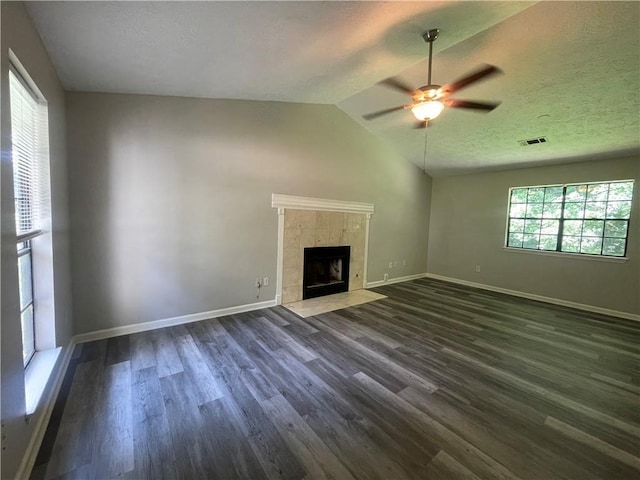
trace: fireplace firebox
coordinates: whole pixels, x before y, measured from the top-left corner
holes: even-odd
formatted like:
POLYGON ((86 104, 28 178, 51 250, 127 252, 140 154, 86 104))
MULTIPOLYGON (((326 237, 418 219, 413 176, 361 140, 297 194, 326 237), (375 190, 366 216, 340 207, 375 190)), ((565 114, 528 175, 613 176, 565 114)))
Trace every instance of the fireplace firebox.
POLYGON ((303 299, 313 298, 348 291, 349 285, 349 272, 350 246, 332 246, 330 247, 312 247, 304 249, 303 299))

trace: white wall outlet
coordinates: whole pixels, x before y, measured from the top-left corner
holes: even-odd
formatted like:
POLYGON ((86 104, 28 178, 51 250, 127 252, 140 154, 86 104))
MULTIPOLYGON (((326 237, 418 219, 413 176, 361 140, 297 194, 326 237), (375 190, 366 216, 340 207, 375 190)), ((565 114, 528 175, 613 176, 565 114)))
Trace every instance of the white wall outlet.
POLYGON ((393 268, 393 263, 391 260, 388 265, 388 266, 390 269, 393 268))
POLYGON ((268 286, 269 284, 269 277, 264 277, 263 280, 262 285, 264 286, 268 286))
POLYGON ((261 280, 260 278, 256 278, 255 285, 256 288, 260 288, 262 285, 261 280))
POLYGON ((389 277, 388 273, 385 273, 383 277, 384 282, 385 281, 388 281, 389 277))
POLYGON ((406 259, 403 259, 402 264, 402 266, 406 266, 406 259))
POLYGON ((481 270, 481 269, 480 265, 476 265, 475 268, 475 272, 480 272, 481 270))
POLYGON ((399 262, 395 261, 394 260, 393 265, 394 268, 398 267, 398 263, 399 262))

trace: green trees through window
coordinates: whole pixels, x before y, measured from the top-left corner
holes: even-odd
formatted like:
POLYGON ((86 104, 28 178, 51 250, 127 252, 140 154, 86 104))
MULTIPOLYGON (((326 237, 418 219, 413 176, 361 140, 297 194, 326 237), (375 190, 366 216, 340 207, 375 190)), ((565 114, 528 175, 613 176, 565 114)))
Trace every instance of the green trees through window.
POLYGON ((510 189, 508 225, 506 247, 621 257, 625 256, 634 184, 633 180, 624 181, 514 188, 510 189))

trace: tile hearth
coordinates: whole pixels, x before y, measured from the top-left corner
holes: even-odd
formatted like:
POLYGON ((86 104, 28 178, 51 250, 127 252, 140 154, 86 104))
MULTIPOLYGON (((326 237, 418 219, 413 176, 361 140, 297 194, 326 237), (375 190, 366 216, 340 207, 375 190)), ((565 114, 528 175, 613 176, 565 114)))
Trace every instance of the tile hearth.
POLYGON ((386 296, 367 290, 361 289, 347 292, 284 304, 283 306, 300 316, 304 318, 321 314, 386 298, 386 296))

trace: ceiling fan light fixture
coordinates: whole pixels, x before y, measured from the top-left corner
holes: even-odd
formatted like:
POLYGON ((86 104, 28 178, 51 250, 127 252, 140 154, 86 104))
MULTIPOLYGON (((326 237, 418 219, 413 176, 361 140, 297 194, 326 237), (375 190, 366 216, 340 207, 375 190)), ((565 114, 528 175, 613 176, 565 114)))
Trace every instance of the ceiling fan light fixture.
POLYGON ((411 110, 416 119, 420 121, 426 121, 431 120, 435 118, 440 115, 444 108, 444 104, 439 101, 431 100, 423 102, 417 104, 412 107, 411 110))
POLYGON ((449 108, 472 109, 476 111, 487 113, 495 109, 500 103, 481 102, 453 99, 449 97, 454 93, 492 75, 502 73, 498 67, 491 65, 486 65, 466 76, 459 79, 452 83, 441 86, 432 83, 432 68, 433 44, 439 33, 439 29, 431 29, 423 34, 423 38, 429 45, 427 85, 414 89, 398 78, 390 77, 378 83, 411 96, 411 103, 394 107, 363 115, 364 120, 370 120, 394 112, 407 109, 411 110, 414 116, 420 123, 416 128, 426 128, 429 121, 434 119, 440 115, 445 107, 449 108))

